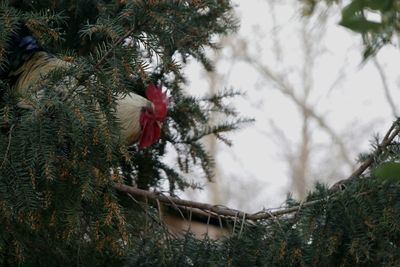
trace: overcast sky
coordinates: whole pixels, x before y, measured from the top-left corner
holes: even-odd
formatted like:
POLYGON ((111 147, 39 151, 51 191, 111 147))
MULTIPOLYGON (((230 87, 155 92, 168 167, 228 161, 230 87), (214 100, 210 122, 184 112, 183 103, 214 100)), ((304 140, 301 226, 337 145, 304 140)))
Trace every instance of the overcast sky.
MULTIPOLYGON (((297 106, 276 88, 274 83, 263 78, 257 70, 240 60, 234 60, 230 48, 222 50, 217 70, 220 75, 219 88, 234 88, 246 92, 246 97, 237 99, 231 102, 244 117, 252 117, 256 119, 255 123, 229 135, 234 145, 230 148, 220 142, 217 163, 219 167, 220 190, 225 194, 221 204, 250 211, 276 207, 282 204, 291 188, 290 176, 285 151, 291 147, 295 148, 300 139, 302 120, 297 106), (277 128, 294 146, 284 147, 276 134, 277 128)), ((385 98, 381 77, 372 61, 363 64, 360 37, 337 25, 339 14, 332 12, 322 39, 312 41, 320 51, 317 53, 312 78, 312 91, 309 102, 338 135, 343 137, 351 152, 350 156, 354 163, 358 154, 369 149, 369 142, 376 133, 384 134, 394 118, 385 98)), ((299 10, 298 1, 276 1, 274 17, 266 0, 237 1, 237 12, 241 22, 241 27, 238 36, 247 39, 249 53, 278 73, 288 73, 287 79, 301 97, 301 72, 304 68, 303 61, 303 45, 300 33, 302 20, 299 10), (280 41, 280 49, 276 50, 273 40, 274 33, 280 41), (272 24, 275 17, 276 25, 272 24), (283 55, 277 57, 278 52, 283 55)), ((320 150, 314 151, 311 158, 314 173, 319 173, 318 177, 308 177, 312 181, 344 178, 351 170, 349 166, 341 166, 339 171, 344 177, 324 177, 324 170, 318 172, 318 168, 323 168, 324 164, 330 164, 330 159, 325 159, 332 144, 332 138, 314 122, 310 124, 313 128, 313 141, 320 150)), ((378 58, 387 78, 389 88, 394 99, 400 99, 398 70, 400 59, 398 50, 394 47, 388 47, 379 53, 378 58)), ((207 76, 197 63, 193 62, 186 68, 189 81, 188 92, 198 95, 208 93, 209 87, 207 76)), ((203 192, 188 192, 181 197, 208 202, 213 202, 206 183, 203 192)), ((196 175, 190 178, 196 180, 196 175)))

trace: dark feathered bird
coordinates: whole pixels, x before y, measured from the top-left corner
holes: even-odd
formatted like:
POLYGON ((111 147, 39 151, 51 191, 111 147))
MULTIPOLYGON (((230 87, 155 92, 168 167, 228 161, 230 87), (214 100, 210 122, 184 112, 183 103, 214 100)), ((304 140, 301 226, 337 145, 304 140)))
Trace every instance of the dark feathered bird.
MULTIPOLYGON (((19 95, 24 96, 35 93, 39 97, 41 97, 40 90, 41 81, 52 71, 59 68, 64 69, 71 67, 71 63, 64 61, 45 51, 35 38, 27 30, 24 26, 12 39, 11 47, 8 52, 8 63, 4 68, 0 69, 0 78, 13 80, 15 90, 19 95)), ((133 93, 117 96, 116 115, 121 124, 121 138, 129 145, 139 141, 139 147, 144 148, 150 146, 160 138, 162 124, 166 117, 167 113, 168 99, 165 93, 158 87, 151 83, 146 88, 146 98, 133 93)))

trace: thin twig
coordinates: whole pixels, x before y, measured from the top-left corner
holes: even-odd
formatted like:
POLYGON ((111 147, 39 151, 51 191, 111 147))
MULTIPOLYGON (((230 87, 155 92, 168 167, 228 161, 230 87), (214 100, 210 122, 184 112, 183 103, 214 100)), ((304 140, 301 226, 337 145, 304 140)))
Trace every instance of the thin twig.
POLYGON ((111 48, 107 51, 95 66, 96 69, 100 68, 106 61, 106 60, 111 54, 115 48, 119 45, 135 31, 137 29, 134 27, 131 29, 115 42, 111 48))
POLYGON ((152 192, 137 188, 118 183, 114 183, 113 187, 119 191, 126 192, 131 194, 137 196, 145 197, 152 200, 159 200, 160 202, 175 206, 181 206, 186 207, 197 208, 204 211, 209 211, 222 216, 234 217, 237 212, 239 217, 248 216, 247 213, 227 208, 221 208, 217 206, 206 203, 197 202, 193 201, 186 200, 173 197, 168 197, 157 192, 152 192))
POLYGON ((307 115, 311 117, 319 124, 320 128, 327 132, 332 138, 335 144, 338 146, 341 156, 345 161, 348 165, 352 165, 352 161, 348 155, 348 151, 345 145, 338 135, 328 124, 323 117, 318 114, 309 104, 303 102, 295 93, 294 87, 285 80, 281 74, 275 72, 267 66, 262 64, 252 57, 248 55, 244 55, 243 60, 251 65, 264 76, 270 79, 278 87, 280 92, 291 99, 295 103, 297 107, 301 108, 304 114, 309 114, 307 115))
POLYGON ((241 226, 239 233, 239 238, 242 234, 245 222, 245 218, 246 220, 245 215, 243 215, 241 226))
POLYGON ((376 157, 380 155, 383 151, 393 140, 400 132, 400 126, 399 128, 400 119, 397 119, 392 125, 386 134, 381 142, 377 147, 373 154, 369 156, 369 158, 365 161, 346 179, 340 181, 336 183, 330 188, 330 192, 333 193, 340 190, 347 184, 351 182, 361 176, 368 167, 370 167, 376 157))
POLYGON ((164 228, 165 231, 169 234, 174 237, 176 237, 176 235, 167 228, 162 222, 162 220, 160 220, 155 217, 149 212, 148 211, 141 203, 132 196, 133 195, 127 192, 126 194, 144 211, 146 215, 150 218, 157 224, 164 228))
MULTIPOLYGON (((170 198, 172 197, 165 195, 163 195, 169 199, 169 203, 171 203, 171 206, 175 208, 179 213, 183 220, 186 221, 186 219, 180 208, 175 204, 173 199, 170 198)), ((192 210, 191 208, 190 210, 192 210)))
POLYGON ((387 82, 387 78, 382 66, 380 64, 376 56, 372 58, 372 60, 374 64, 377 69, 381 79, 383 88, 385 95, 387 101, 390 107, 391 107, 392 113, 395 117, 398 116, 399 116, 399 114, 397 110, 396 105, 393 100, 394 99, 391 94, 389 86, 387 82))
POLYGON ((270 219, 275 217, 279 217, 288 214, 296 212, 298 212, 300 208, 303 208, 312 206, 316 204, 318 204, 326 200, 319 199, 321 200, 316 200, 303 203, 301 205, 295 206, 288 208, 284 208, 280 210, 272 211, 261 211, 256 213, 249 216, 249 219, 254 220, 270 219))

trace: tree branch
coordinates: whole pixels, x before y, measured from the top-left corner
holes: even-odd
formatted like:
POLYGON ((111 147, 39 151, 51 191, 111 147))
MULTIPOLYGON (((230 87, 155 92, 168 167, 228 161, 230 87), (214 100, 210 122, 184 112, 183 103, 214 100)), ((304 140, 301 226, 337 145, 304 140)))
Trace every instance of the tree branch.
POLYGON ((279 75, 275 73, 268 67, 260 63, 254 58, 253 58, 248 55, 243 55, 242 57, 244 61, 250 64, 257 70, 272 81, 278 86, 280 92, 287 96, 300 108, 307 114, 317 122, 319 126, 329 134, 339 149, 341 157, 343 158, 348 165, 352 165, 352 160, 349 158, 347 149, 345 145, 340 138, 336 133, 328 124, 323 117, 316 113, 310 106, 305 104, 301 100, 294 92, 293 87, 289 84, 279 75))
POLYGON ((220 206, 204 203, 186 200, 164 195, 158 192, 152 192, 134 187, 133 187, 118 183, 114 183, 113 187, 119 191, 129 193, 135 196, 143 197, 148 199, 161 201, 160 202, 175 206, 181 206, 191 208, 196 208, 205 211, 212 212, 216 214, 221 216, 234 217, 244 217, 248 218, 248 213, 220 206))
POLYGON ((374 64, 377 69, 381 79, 383 88, 385 95, 387 101, 392 110, 392 114, 396 117, 399 115, 395 104, 393 100, 393 98, 390 92, 389 86, 387 82, 387 78, 383 69, 378 60, 376 56, 372 58, 372 60, 374 64))
MULTIPOLYGON (((164 195, 158 192, 152 192, 118 183, 114 183, 113 186, 116 190, 137 196, 161 202, 179 209, 180 208, 198 209, 212 215, 228 218, 235 220, 239 218, 245 220, 249 220, 253 221, 265 219, 273 219, 288 214, 300 211, 302 208, 309 207, 327 200, 323 199, 315 200, 303 203, 299 205, 288 208, 284 208, 272 211, 270 210, 264 210, 254 213, 248 213, 222 206, 186 200, 164 195)), ((371 156, 364 162, 346 179, 340 181, 335 184, 329 189, 331 197, 345 185, 359 178, 360 175, 369 167, 370 167, 376 157, 380 155, 384 150, 394 139, 400 132, 400 119, 397 119, 392 125, 377 148, 371 156)))
POLYGON ((95 66, 96 69, 100 68, 106 61, 106 60, 111 54, 115 48, 119 45, 135 31, 137 29, 134 27, 127 32, 113 44, 113 45, 103 56, 95 66))
POLYGON ((241 211, 218 205, 214 205, 206 203, 191 201, 169 196, 164 195, 159 192, 152 192, 134 187, 118 183, 114 183, 113 186, 116 190, 130 194, 134 196, 148 198, 146 199, 156 200, 165 204, 173 206, 176 208, 192 208, 201 210, 209 214, 218 216, 219 217, 225 217, 233 219, 258 220, 275 218, 280 216, 298 211, 302 208, 310 206, 322 202, 322 200, 317 200, 304 203, 298 206, 288 208, 284 208, 277 210, 273 211, 265 210, 254 213, 248 213, 241 211))
POLYGON ((370 155, 368 159, 361 164, 358 169, 357 169, 346 179, 340 181, 336 183, 330 188, 330 192, 334 193, 334 192, 342 190, 345 185, 359 178, 364 172, 368 167, 370 167, 376 157, 380 155, 384 150, 394 139, 400 132, 400 126, 399 128, 400 120, 400 119, 397 119, 392 125, 386 134, 381 142, 377 147, 375 151, 370 155))

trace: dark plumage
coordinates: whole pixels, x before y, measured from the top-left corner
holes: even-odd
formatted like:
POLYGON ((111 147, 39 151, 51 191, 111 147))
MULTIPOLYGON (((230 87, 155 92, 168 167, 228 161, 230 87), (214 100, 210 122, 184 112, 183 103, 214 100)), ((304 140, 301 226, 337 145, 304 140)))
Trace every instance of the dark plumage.
POLYGON ((33 36, 26 26, 21 24, 18 28, 12 35, 8 43, 6 51, 6 64, 0 68, 0 79, 14 78, 10 73, 13 70, 15 70, 19 67, 26 61, 36 52, 45 50, 33 36))

